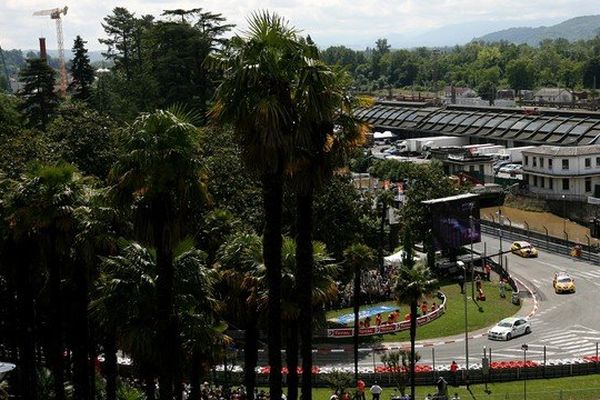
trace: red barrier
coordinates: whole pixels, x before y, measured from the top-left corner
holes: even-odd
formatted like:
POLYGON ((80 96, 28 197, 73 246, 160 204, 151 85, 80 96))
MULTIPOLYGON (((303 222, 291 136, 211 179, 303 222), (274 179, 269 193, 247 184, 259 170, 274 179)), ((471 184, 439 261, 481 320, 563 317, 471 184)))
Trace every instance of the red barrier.
POLYGON ((527 362, 521 361, 497 361, 490 363, 490 369, 507 369, 528 368, 534 368, 539 366, 540 362, 528 360, 527 362))
MULTIPOLYGON (((263 366, 259 368, 259 373, 265 375, 271 374, 270 373, 270 366, 263 366)), ((320 371, 319 367, 313 366, 312 370, 312 374, 318 374, 321 372, 320 371)), ((289 371, 287 367, 282 367, 281 371, 283 375, 288 375, 289 371)), ((303 371, 302 367, 297 367, 297 373, 301 375, 303 371)))
MULTIPOLYGON (((390 324, 384 324, 367 328, 359 328, 359 336, 371 336, 408 330, 410 327, 410 321, 401 321, 401 322, 390 324)), ((443 304, 435 310, 423 316, 417 318, 417 325, 420 326, 424 325, 440 317, 444 313, 445 309, 446 300, 445 298, 443 304)), ((346 338, 353 337, 354 333, 354 328, 334 328, 332 329, 327 329, 327 337, 332 338, 346 338)))
MULTIPOLYGON (((404 367, 399 367, 395 368, 383 366, 378 366, 375 368, 375 372, 380 374, 398 372, 399 370, 403 372, 408 372, 408 368, 404 367)), ((415 372, 418 373, 430 372, 433 370, 431 366, 432 365, 427 365, 423 364, 425 365, 416 365, 415 368, 415 372)))

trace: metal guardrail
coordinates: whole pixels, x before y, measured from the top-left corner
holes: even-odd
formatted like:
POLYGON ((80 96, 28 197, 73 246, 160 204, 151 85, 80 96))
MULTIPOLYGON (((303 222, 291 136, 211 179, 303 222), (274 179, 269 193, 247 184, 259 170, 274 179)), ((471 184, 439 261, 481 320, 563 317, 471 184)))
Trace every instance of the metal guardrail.
POLYGON ((536 247, 552 252, 569 256, 574 246, 579 245, 582 251, 580 259, 588 261, 592 263, 600 263, 600 248, 593 246, 589 243, 583 244, 537 232, 517 227, 481 219, 480 222, 481 228, 481 232, 487 234, 497 236, 502 235, 502 239, 509 241, 526 240, 536 247))

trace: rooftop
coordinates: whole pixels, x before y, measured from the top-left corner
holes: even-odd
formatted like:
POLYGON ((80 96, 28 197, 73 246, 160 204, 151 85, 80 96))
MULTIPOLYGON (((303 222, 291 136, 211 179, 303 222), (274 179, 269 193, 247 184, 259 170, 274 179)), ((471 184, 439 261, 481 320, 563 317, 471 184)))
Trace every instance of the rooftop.
POLYGON ((483 107, 450 105, 445 107, 433 107, 422 103, 414 104, 407 102, 381 102, 371 107, 357 110, 356 117, 372 124, 374 128, 396 131, 417 132, 437 136, 470 136, 492 141, 509 140, 534 145, 578 146, 600 143, 600 112, 546 109, 539 109, 534 112, 517 108, 483 107))
POLYGON ((554 156, 578 156, 585 155, 600 154, 600 145, 592 145, 588 146, 561 147, 557 146, 542 146, 535 148, 524 150, 523 153, 532 154, 536 154, 554 156))

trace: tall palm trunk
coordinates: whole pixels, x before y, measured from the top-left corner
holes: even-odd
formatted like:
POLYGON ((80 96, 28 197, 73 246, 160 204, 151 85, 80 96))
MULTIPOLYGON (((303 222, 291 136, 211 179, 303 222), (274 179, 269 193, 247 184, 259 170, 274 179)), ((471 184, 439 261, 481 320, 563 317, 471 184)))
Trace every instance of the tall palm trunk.
POLYGON ((201 381, 201 355, 199 350, 195 349, 192 353, 191 366, 190 371, 191 375, 189 379, 190 379, 190 393, 189 400, 201 400, 201 393, 200 389, 201 381))
POLYGON ((90 398, 90 384, 88 355, 89 345, 88 312, 87 314, 88 298, 88 284, 86 267, 82 266, 75 266, 74 277, 75 288, 74 321, 74 331, 73 340, 74 344, 73 349, 73 368, 74 400, 86 400, 90 398))
MULTIPOLYGON (((159 329, 158 336, 161 344, 159 360, 159 392, 160 400, 172 400, 174 392, 174 379, 181 367, 178 363, 180 350, 176 319, 173 307, 173 294, 174 272, 172 247, 167 237, 167 225, 163 214, 159 214, 153 224, 154 238, 154 244, 156 251, 156 262, 158 274, 157 279, 157 317, 159 329)), ((160 210, 160 206, 154 209, 160 210)))
POLYGON ((354 274, 354 303, 353 305, 354 317, 354 369, 355 381, 358 381, 358 359, 359 337, 359 319, 360 297, 361 275, 360 267, 356 264, 354 274))
POLYGON ((245 331, 244 363, 244 383, 247 393, 247 400, 254 400, 254 391, 256 387, 256 368, 258 361, 258 341, 259 337, 258 326, 258 316, 256 312, 252 312, 248 320, 248 324, 245 331))
POLYGON ((117 380, 117 361, 116 336, 114 332, 107 334, 104 340, 104 363, 103 370, 106 382, 106 400, 116 400, 117 380))
POLYGON ((410 308, 410 317, 411 315, 410 324, 410 340, 411 344, 410 365, 410 375, 411 395, 411 399, 415 399, 415 343, 416 339, 417 319, 417 300, 411 301, 410 308))
MULTIPOLYGON (((17 366, 18 370, 19 390, 22 398, 36 400, 37 398, 37 390, 36 341, 34 333, 35 329, 35 317, 34 298, 30 272, 30 259, 27 257, 17 264, 15 260, 11 260, 16 273, 16 291, 17 323, 18 359, 17 366)), ((17 250, 15 254, 28 254, 17 250)))
POLYGON ((48 248, 45 255, 47 263, 51 307, 50 308, 51 312, 49 328, 50 332, 49 359, 50 367, 53 377, 55 397, 56 400, 65 400, 64 379, 64 349, 62 337, 63 326, 62 311, 61 278, 61 261, 58 254, 56 246, 55 233, 48 232, 49 239, 48 248))
POLYGON ((172 307, 173 303, 173 280, 174 278, 173 259, 170 249, 157 249, 157 268, 159 272, 157 279, 157 318, 159 322, 159 339, 162 348, 160 349, 159 390, 160 400, 172 400, 174 391, 174 377, 176 374, 176 369, 180 367, 177 363, 178 340, 172 307))
POLYGON ((287 397, 288 400, 297 400, 298 396, 298 387, 299 379, 297 370, 298 368, 298 319, 293 319, 288 322, 287 336, 286 353, 286 362, 288 370, 287 383, 288 390, 287 397))
POLYGON ((281 355, 281 302, 282 238, 281 234, 282 216, 282 173, 268 173, 263 176, 263 192, 265 219, 263 246, 263 257, 267 271, 268 293, 268 354, 270 369, 269 383, 271 400, 280 400, 282 392, 281 355))
POLYGON ((313 253, 312 242, 313 192, 312 183, 305 193, 297 195, 297 224, 296 253, 297 275, 298 287, 302 289, 298 291, 298 304, 300 311, 299 321, 301 345, 302 367, 302 400, 312 400, 312 359, 313 311, 312 297, 313 281, 313 253))

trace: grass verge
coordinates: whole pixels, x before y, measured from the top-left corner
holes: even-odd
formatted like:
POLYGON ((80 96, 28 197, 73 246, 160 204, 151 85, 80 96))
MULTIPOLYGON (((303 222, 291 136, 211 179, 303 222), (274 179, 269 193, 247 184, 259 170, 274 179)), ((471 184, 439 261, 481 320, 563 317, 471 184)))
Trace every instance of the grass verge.
MULTIPOLYGON (((600 375, 588 375, 582 376, 563 378, 527 380, 527 400, 593 400, 600 399, 600 375)), ((449 387, 449 398, 456 392, 462 400, 476 399, 481 400, 521 400, 524 396, 524 381, 515 381, 513 382, 494 383, 488 385, 489 393, 485 391, 485 386, 481 384, 471 386, 469 391, 464 387, 457 388, 449 387)), ((313 400, 329 400, 332 390, 325 388, 313 389, 313 400)), ((423 399, 429 393, 433 394, 437 391, 433 386, 417 386, 416 391, 416 400, 423 399)), ((380 399, 389 400, 394 393, 393 388, 385 388, 380 399)), ((367 394, 367 400, 371 396, 367 394)))
MULTIPOLYGON (((467 304, 468 326, 469 331, 475 331, 494 324, 500 320, 516 313, 521 307, 510 303, 510 291, 504 299, 499 296, 498 282, 491 282, 483 282, 483 290, 487 297, 486 301, 476 303, 471 300, 471 286, 469 282, 466 286, 468 300, 467 304)), ((417 340, 423 340, 446 336, 451 336, 464 332, 464 302, 457 283, 443 285, 440 290, 447 295, 447 312, 438 319, 417 329, 417 340)), ((368 338, 364 339, 365 343, 382 341, 387 342, 401 342, 410 340, 408 331, 401 332, 368 338)), ((351 308, 327 312, 327 318, 335 317, 343 314, 352 312, 351 308)), ((327 343, 347 343, 351 341, 346 339, 328 339, 327 343)), ((408 307, 405 305, 400 307, 400 314, 403 315, 408 312, 408 307)), ((377 304, 395 304, 393 301, 377 304)), ((387 314, 383 316, 387 318, 387 314)))

